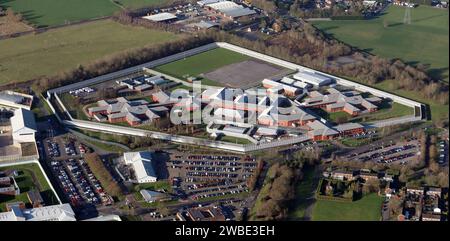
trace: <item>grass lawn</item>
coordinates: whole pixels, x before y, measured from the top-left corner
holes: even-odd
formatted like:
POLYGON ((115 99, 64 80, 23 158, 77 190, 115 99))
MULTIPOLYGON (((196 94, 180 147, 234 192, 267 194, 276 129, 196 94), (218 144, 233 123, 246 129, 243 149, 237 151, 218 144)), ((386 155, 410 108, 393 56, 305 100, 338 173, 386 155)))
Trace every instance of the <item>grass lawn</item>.
POLYGON ((349 202, 345 202, 326 200, 317 200, 314 207, 312 217, 312 221, 379 221, 381 216, 381 206, 383 201, 383 197, 381 197, 376 194, 370 194, 357 201, 349 202))
POLYGON ((340 118, 347 118, 347 120, 351 119, 352 117, 351 115, 345 112, 341 111, 341 112, 328 113, 328 120, 332 121, 333 122, 338 122, 336 121, 340 118))
POLYGON ((220 141, 228 142, 236 144, 251 144, 252 142, 246 139, 234 137, 228 136, 222 136, 220 139, 220 141))
POLYGON ((14 81, 24 81, 42 76, 50 76, 63 71, 75 68, 80 64, 86 64, 107 55, 134 48, 161 43, 176 39, 182 35, 176 35, 171 33, 137 27, 126 26, 109 20, 105 20, 80 25, 67 27, 48 31, 44 33, 36 35, 28 35, 11 39, 2 40, 0 46, 0 84, 5 83, 10 83, 14 81))
MULTIPOLYGON (((185 75, 192 76, 196 76, 207 73, 219 68, 227 65, 244 61, 250 59, 248 56, 229 50, 221 48, 218 48, 205 52, 176 61, 156 67, 155 70, 178 78, 183 79, 185 75)), ((219 84, 213 81, 214 80, 203 79, 203 83, 209 85, 217 85, 219 84)))
POLYGON ((167 1, 168 0, 117 0, 118 3, 127 8, 134 9, 144 7, 146 7, 154 5, 158 5, 163 3, 167 1))
POLYGON ((412 23, 408 25, 403 24, 403 19, 406 8, 395 6, 390 6, 385 14, 377 18, 370 20, 319 21, 314 23, 315 26, 338 39, 349 44, 377 55, 390 58, 400 58, 405 61, 414 64, 419 62, 430 65, 429 74, 436 78, 443 79, 448 83, 449 53, 449 14, 448 10, 434 8, 422 5, 417 8, 411 10, 411 17, 412 23), (388 23, 388 27, 384 27, 384 23, 388 23))
POLYGON ((156 191, 160 189, 164 189, 170 192, 172 191, 172 187, 169 182, 170 181, 164 180, 160 181, 159 181, 151 183, 144 183, 136 185, 135 189, 138 191, 145 189, 156 191))
POLYGON ((430 106, 431 112, 431 116, 432 120, 448 119, 449 115, 448 109, 449 107, 450 106, 437 103, 429 99, 419 96, 416 92, 412 91, 402 90, 396 90, 393 83, 389 81, 384 81, 384 82, 374 85, 374 87, 394 93, 400 96, 418 101, 422 103, 427 104, 430 106))
MULTIPOLYGON (((11 8, 16 12, 21 13, 27 21, 39 27, 53 26, 81 20, 112 15, 115 12, 121 10, 119 6, 113 4, 111 0, 16 0, 12 1, 4 0, 0 0, 0 6, 7 8, 11 8)), ((131 2, 129 0, 125 2, 131 2)))
POLYGON ((387 108, 382 108, 375 112, 362 115, 356 118, 357 119, 363 118, 361 119, 366 122, 369 121, 383 120, 386 119, 398 117, 410 115, 414 115, 414 109, 410 107, 394 102, 387 108))
POLYGON ((12 198, 8 196, 0 196, 0 212, 6 211, 6 207, 5 204, 9 202, 23 201, 26 205, 29 203, 26 192, 33 190, 39 190, 46 204, 50 205, 58 203, 54 193, 51 189, 49 184, 46 180, 43 174, 37 164, 23 164, 25 165, 20 165, 4 167, 0 167, 0 171, 10 169, 18 171, 19 175, 16 179, 16 181, 20 189, 21 194, 12 198))
POLYGON ((74 100, 77 98, 73 96, 67 92, 59 95, 60 99, 69 112, 72 117, 76 119, 87 120, 89 120, 85 113, 83 111, 83 106, 75 103, 78 103, 74 100))
POLYGON ((356 147, 368 144, 379 139, 380 138, 361 138, 347 137, 349 138, 344 138, 340 140, 342 144, 351 147, 356 147))
POLYGON ((304 175, 302 180, 296 185, 295 192, 295 196, 296 196, 294 200, 288 216, 289 220, 301 220, 305 215, 305 210, 308 206, 308 198, 312 196, 312 194, 316 188, 313 184, 314 184, 314 174, 315 172, 313 167, 307 167, 303 172, 304 175))

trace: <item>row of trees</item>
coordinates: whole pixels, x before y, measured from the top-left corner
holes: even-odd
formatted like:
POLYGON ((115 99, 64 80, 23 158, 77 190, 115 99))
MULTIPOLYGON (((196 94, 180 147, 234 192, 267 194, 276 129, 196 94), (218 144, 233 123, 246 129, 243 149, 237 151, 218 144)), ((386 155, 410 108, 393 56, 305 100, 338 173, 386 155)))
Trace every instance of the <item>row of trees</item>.
POLYGON ((330 17, 341 16, 362 16, 363 9, 365 9, 361 1, 347 1, 346 5, 342 5, 334 4, 329 8, 315 8, 315 1, 311 0, 296 0, 290 7, 289 12, 291 16, 302 18, 315 18, 322 17, 320 18, 326 17, 326 18, 330 17))
MULTIPOLYGON (((363 83, 373 84, 388 80, 395 80, 393 88, 417 91, 422 97, 432 99, 444 104, 448 104, 448 87, 433 81, 427 76, 424 69, 416 68, 406 64, 399 60, 391 60, 364 54, 356 51, 349 46, 327 37, 307 22, 302 22, 300 26, 291 29, 280 34, 276 37, 266 41, 260 40, 250 40, 222 31, 211 30, 198 33, 194 36, 188 36, 180 40, 152 46, 127 51, 101 59, 84 66, 80 65, 76 69, 48 78, 42 78, 39 82, 38 87, 43 90, 55 87, 100 75, 153 60, 196 47, 215 41, 224 41, 306 66, 337 75, 350 77, 363 83), (349 63, 343 64, 335 60, 345 55, 353 60, 349 63)), ((159 29, 167 31, 179 31, 177 26, 144 21, 140 18, 134 17, 132 13, 124 12, 115 16, 115 20, 121 23, 159 29)))
POLYGON ((85 65, 80 65, 76 68, 69 71, 63 72, 51 77, 44 77, 35 82, 37 90, 41 91, 41 92, 51 88, 54 88, 102 75, 158 59, 193 48, 201 46, 214 41, 212 38, 204 34, 200 34, 196 36, 187 36, 178 40, 172 41, 165 43, 124 51, 120 53, 105 57, 85 65))
POLYGON ((24 20, 24 19, 21 13, 13 13, 15 12, 11 9, 13 8, 9 8, 5 10, 3 10, 0 6, 0 16, 5 16, 7 21, 14 22, 20 22, 24 20))
POLYGON ((363 83, 372 85, 387 80, 395 80, 393 89, 402 89, 410 91, 416 91, 421 96, 425 98, 432 99, 442 104, 448 104, 448 86, 432 80, 425 72, 424 66, 413 67, 398 59, 387 59, 376 56, 367 55, 357 51, 349 46, 334 39, 329 38, 315 28, 310 23, 303 22, 301 26, 284 32, 273 38, 266 41, 258 40, 253 41, 220 31, 209 31, 207 34, 217 41, 223 41, 231 43, 273 56, 293 62, 336 75, 349 77, 363 83), (351 59, 350 63, 340 63, 336 60, 340 57, 347 57, 351 59))
POLYGON ((279 164, 281 163, 276 163, 269 169, 268 174, 269 183, 265 185, 270 185, 267 193, 262 199, 262 203, 257 207, 256 212, 256 218, 260 220, 281 220, 286 218, 288 213, 288 208, 287 203, 295 197, 294 182, 295 184, 296 174, 295 170, 285 165, 279 164))
POLYGON ((113 178, 110 173, 106 168, 103 163, 99 155, 95 153, 90 153, 85 155, 85 159, 88 165, 93 173, 100 182, 105 191, 110 195, 117 199, 121 199, 123 197, 123 193, 122 190, 119 185, 113 178))

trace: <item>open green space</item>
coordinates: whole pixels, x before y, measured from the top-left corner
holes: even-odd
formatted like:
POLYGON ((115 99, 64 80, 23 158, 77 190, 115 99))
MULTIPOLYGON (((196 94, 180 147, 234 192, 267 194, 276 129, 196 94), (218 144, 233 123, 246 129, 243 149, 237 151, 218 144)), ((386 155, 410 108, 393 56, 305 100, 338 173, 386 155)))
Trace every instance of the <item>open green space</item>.
POLYGON ((165 0, 116 0, 119 4, 127 8, 133 9, 151 6, 154 5, 158 5, 169 1, 165 0))
POLYGON ((73 96, 67 92, 59 95, 59 97, 62 102, 63 103, 70 114, 74 119, 89 120, 83 110, 83 105, 79 104, 77 104, 76 97, 73 96))
POLYGON ((161 189, 165 189, 167 191, 171 192, 172 190, 172 188, 168 180, 162 180, 160 181, 159 181, 151 183, 143 183, 136 185, 135 190, 138 191, 143 190, 141 189, 146 189, 150 190, 157 191, 161 189))
POLYGON ((356 147, 368 144, 379 139, 378 137, 363 138, 347 137, 340 140, 340 142, 344 145, 351 147, 356 147))
MULTIPOLYGON (((186 76, 192 76, 197 77, 202 74, 205 74, 219 68, 227 65, 244 61, 250 59, 248 56, 229 50, 221 48, 218 48, 211 50, 192 56, 156 67, 155 70, 175 77, 181 79, 185 79, 186 76)), ((221 85, 214 81, 203 78, 201 83, 208 85, 221 85)))
POLYGON ((81 64, 87 64, 102 57, 129 49, 157 44, 177 39, 181 36, 166 32, 138 27, 125 26, 110 20, 103 20, 90 23, 62 28, 48 31, 44 33, 36 35, 28 35, 16 38, 1 40, 0 49, 0 84, 15 82, 24 81, 44 76, 51 76, 61 72, 75 68, 81 64))
POLYGON ((49 184, 46 180, 41 170, 37 164, 24 164, 22 165, 11 166, 5 167, 0 167, 0 171, 7 170, 16 170, 19 175, 15 179, 18 185, 20 190, 20 194, 14 197, 4 195, 0 195, 0 212, 6 211, 5 203, 21 201, 25 203, 25 204, 29 204, 26 192, 33 190, 39 190, 40 193, 44 200, 47 205, 57 204, 58 202, 54 193, 51 189, 49 184))
POLYGON ((379 196, 374 193, 365 196, 359 200, 351 202, 336 201, 328 200, 317 200, 314 207, 312 217, 312 221, 379 221, 381 216, 381 206, 384 198, 379 196))
POLYGON ((382 120, 392 118, 410 115, 414 115, 414 109, 410 107, 394 102, 385 107, 381 106, 378 111, 371 113, 366 114, 359 116, 354 119, 361 119, 365 122, 370 121, 382 120))
POLYGON ((252 142, 246 139, 242 138, 235 137, 229 136, 222 136, 219 140, 221 141, 228 142, 236 144, 251 144, 252 142))
POLYGON ((394 84, 390 81, 384 81, 384 82, 376 84, 373 86, 379 89, 387 91, 406 98, 412 99, 425 104, 428 104, 431 110, 431 119, 433 120, 448 119, 449 115, 448 109, 449 107, 448 105, 440 104, 434 101, 427 98, 425 98, 419 95, 414 91, 410 91, 401 89, 396 89, 394 84))
MULTIPOLYGON (((43 27, 59 25, 82 20, 100 17, 109 16, 116 12, 121 10, 121 8, 113 3, 112 0, 0 0, 0 6, 7 8, 12 8, 17 13, 21 13, 27 21, 38 27, 43 27)), ((128 0, 127 2, 132 2, 128 0)))
POLYGON ((445 9, 439 9, 426 6, 420 6, 411 10, 411 25, 404 24, 403 20, 406 8, 397 6, 390 6, 384 14, 376 18, 368 20, 319 21, 312 23, 318 28, 340 40, 351 45, 374 54, 390 58, 399 58, 411 64, 422 63, 430 66, 428 73, 435 78, 442 79, 448 83, 449 53, 449 12, 445 9))
POLYGON ((316 188, 314 185, 314 177, 315 171, 313 167, 306 167, 303 171, 303 176, 302 180, 297 183, 295 190, 295 198, 293 201, 288 218, 291 220, 302 220, 305 216, 305 211, 309 204, 311 203, 307 203, 313 199, 309 199, 313 194, 313 193, 316 188))

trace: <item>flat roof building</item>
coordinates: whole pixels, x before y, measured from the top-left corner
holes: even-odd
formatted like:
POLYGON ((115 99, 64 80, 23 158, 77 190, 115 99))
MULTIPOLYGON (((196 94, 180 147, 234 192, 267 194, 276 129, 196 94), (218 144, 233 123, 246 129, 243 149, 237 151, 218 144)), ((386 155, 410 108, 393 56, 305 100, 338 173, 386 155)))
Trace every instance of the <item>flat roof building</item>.
POLYGON ((35 142, 35 133, 37 132, 37 128, 33 112, 32 111, 21 108, 15 110, 14 116, 10 118, 12 130, 12 137, 15 145, 19 145, 22 143, 35 142))
POLYGON ((33 98, 33 96, 8 90, 4 91, 0 91, 0 105, 2 105, 15 108, 23 108, 29 110, 31 109, 33 98))
POLYGON ((177 16, 171 13, 165 12, 164 13, 160 13, 152 15, 141 17, 144 19, 146 19, 155 22, 166 22, 173 21, 177 19, 177 16))
POLYGON ((303 71, 299 71, 299 72, 293 75, 293 78, 297 80, 298 80, 311 84, 315 86, 323 86, 328 85, 332 83, 332 79, 331 78, 321 74, 314 72, 303 71))
POLYGON ((70 205, 66 203, 67 204, 62 204, 42 207, 29 209, 22 209, 18 206, 11 207, 11 211, 7 212, 0 213, 0 221, 76 221, 75 215, 70 205))
POLYGON ((231 1, 218 1, 220 2, 211 3, 203 5, 220 13, 225 16, 230 18, 233 19, 245 16, 249 16, 257 13, 253 10, 249 8, 243 7, 243 6, 231 1))
POLYGON ((157 176, 153 166, 152 159, 152 153, 143 151, 144 152, 130 152, 124 153, 124 158, 125 164, 131 165, 134 171, 136 180, 139 183, 149 183, 157 181, 157 176))

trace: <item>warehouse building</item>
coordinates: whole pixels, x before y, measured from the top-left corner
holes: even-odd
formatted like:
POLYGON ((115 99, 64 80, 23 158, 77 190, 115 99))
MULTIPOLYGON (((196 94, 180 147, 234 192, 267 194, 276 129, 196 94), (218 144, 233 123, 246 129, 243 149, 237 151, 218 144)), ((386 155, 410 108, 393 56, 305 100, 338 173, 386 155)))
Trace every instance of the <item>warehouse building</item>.
POLYGON ((256 11, 253 10, 249 8, 243 7, 243 6, 231 1, 220 1, 214 3, 204 4, 203 6, 220 14, 232 20, 234 20, 244 16, 250 16, 256 14, 256 11))
POLYGON ((130 165, 134 171, 135 177, 137 183, 149 183, 157 181, 157 176, 153 166, 153 160, 152 153, 143 151, 144 152, 130 152, 124 153, 124 160, 125 164, 130 165))
POLYGON ((12 137, 15 145, 19 147, 21 143, 35 143, 35 135, 37 131, 37 128, 33 112, 32 111, 21 108, 15 110, 14 115, 10 120, 11 122, 12 133, 12 137))
POLYGON ((156 22, 162 22, 167 23, 172 22, 177 20, 177 16, 171 13, 165 12, 164 13, 160 13, 152 15, 141 17, 144 19, 151 20, 149 21, 156 22))
POLYGON ((18 205, 12 206, 11 211, 0 213, 0 221, 76 221, 74 212, 69 204, 61 204, 59 205, 55 205, 35 208, 29 209, 23 209, 18 205))
POLYGON ((320 74, 316 72, 300 71, 299 72, 293 75, 293 78, 300 81, 310 84, 314 86, 318 86, 319 87, 327 85, 332 84, 333 80, 331 78, 324 75, 320 74))
POLYGON ((31 110, 32 103, 33 99, 33 96, 12 91, 8 90, 4 91, 0 91, 0 106, 6 106, 16 108, 22 108, 27 110, 31 110))

